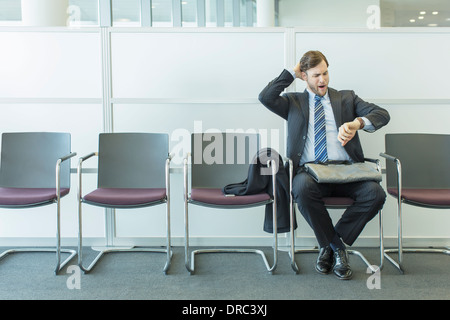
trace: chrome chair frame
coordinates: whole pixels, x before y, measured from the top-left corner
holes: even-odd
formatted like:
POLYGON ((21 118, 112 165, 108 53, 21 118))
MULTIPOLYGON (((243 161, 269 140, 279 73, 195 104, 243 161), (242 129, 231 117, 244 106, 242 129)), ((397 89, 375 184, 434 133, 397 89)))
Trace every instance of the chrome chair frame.
POLYGON ((271 168, 272 174, 272 187, 274 191, 273 198, 265 203, 259 203, 254 205, 230 206, 209 205, 193 201, 189 196, 188 179, 188 167, 189 159, 191 159, 191 153, 187 153, 187 154, 183 161, 184 187, 185 235, 185 239, 184 243, 185 249, 185 267, 191 275, 195 273, 195 255, 207 253, 252 253, 260 255, 263 260, 267 271, 271 274, 273 274, 277 267, 278 261, 278 244, 277 221, 277 199, 275 189, 276 191, 276 165, 273 159, 267 161, 267 166, 271 168), (258 249, 240 248, 225 248, 203 249, 192 250, 189 257, 189 228, 188 205, 193 204, 214 208, 227 209, 238 209, 259 206, 272 202, 273 206, 273 263, 271 266, 264 252, 258 249))
MULTIPOLYGON (((286 159, 289 163, 290 184, 289 188, 290 192, 290 224, 291 228, 290 233, 290 247, 289 254, 291 261, 291 266, 294 272, 298 274, 300 270, 295 260, 295 254, 302 253, 318 253, 319 249, 317 246, 312 248, 302 249, 295 249, 295 238, 293 226, 294 226, 294 214, 295 216, 294 204, 292 194, 293 165, 293 164, 291 159, 286 159)), ((383 226, 383 221, 382 210, 378 211, 379 221, 379 230, 380 252, 380 263, 377 267, 368 261, 368 260, 360 251, 352 249, 347 249, 347 253, 349 254, 358 256, 367 266, 373 272, 379 271, 383 268, 384 260, 384 254, 383 256, 384 249, 383 226)), ((378 172, 381 172, 380 160, 374 159, 365 158, 365 161, 371 162, 376 164, 378 172)), ((344 209, 348 207, 347 205, 330 205, 326 208, 333 209, 344 209)))
MULTIPOLYGON (((397 242, 398 246, 397 249, 384 249, 384 255, 398 270, 402 274, 406 273, 405 272, 403 264, 403 253, 442 253, 450 256, 450 247, 438 248, 411 248, 413 247, 405 248, 403 245, 402 217, 402 204, 404 203, 408 204, 409 202, 402 199, 402 168, 400 159, 391 155, 384 153, 380 153, 380 156, 384 158, 388 161, 395 163, 397 174, 397 186, 396 186, 398 194, 397 201, 397 242), (395 253, 398 252, 398 261, 395 261, 388 253, 395 253)), ((450 208, 450 207, 438 207, 423 205, 419 205, 416 203, 414 203, 415 206, 419 206, 427 208, 437 208, 441 209, 450 208)))
MULTIPOLYGON (((98 156, 98 152, 93 152, 81 158, 80 157, 77 170, 78 178, 78 221, 79 225, 78 238, 78 265, 85 274, 90 272, 95 266, 101 257, 107 253, 130 252, 143 252, 166 253, 166 261, 162 272, 166 275, 170 267, 173 253, 171 245, 170 207, 170 163, 173 155, 169 154, 168 158, 166 159, 165 166, 166 194, 166 198, 162 201, 157 201, 151 205, 147 204, 142 206, 135 206, 132 208, 147 207, 164 203, 166 204, 166 248, 164 249, 145 247, 134 246, 125 248, 119 247, 107 247, 104 249, 98 249, 99 252, 88 267, 83 266, 82 255, 82 205, 83 201, 82 192, 82 166, 83 162, 95 156, 98 156)), ((117 206, 111 206, 108 208, 121 208, 117 206)), ((100 206, 105 208, 109 206, 100 206)))
POLYGON ((57 159, 56 164, 56 199, 45 203, 26 205, 21 206, 15 205, 2 205, 1 208, 12 208, 16 209, 21 208, 27 208, 36 207, 56 203, 56 248, 49 248, 41 247, 43 248, 25 247, 7 249, 0 254, 0 260, 10 254, 17 253, 51 252, 56 252, 56 264, 54 272, 57 275, 67 264, 73 258, 77 255, 77 251, 70 249, 61 249, 61 223, 60 225, 61 218, 61 164, 77 155, 76 151, 71 153, 57 159), (67 258, 61 262, 61 253, 66 253, 70 255, 67 258))

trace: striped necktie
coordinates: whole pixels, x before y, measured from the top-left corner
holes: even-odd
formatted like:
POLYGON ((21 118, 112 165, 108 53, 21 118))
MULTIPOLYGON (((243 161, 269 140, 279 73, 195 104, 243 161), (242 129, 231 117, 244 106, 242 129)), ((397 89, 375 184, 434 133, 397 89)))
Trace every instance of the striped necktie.
POLYGON ((325 162, 328 160, 327 149, 326 134, 325 119, 325 115, 323 106, 321 102, 322 97, 317 95, 315 97, 314 122, 314 130, 315 138, 314 142, 315 154, 315 162, 325 162))

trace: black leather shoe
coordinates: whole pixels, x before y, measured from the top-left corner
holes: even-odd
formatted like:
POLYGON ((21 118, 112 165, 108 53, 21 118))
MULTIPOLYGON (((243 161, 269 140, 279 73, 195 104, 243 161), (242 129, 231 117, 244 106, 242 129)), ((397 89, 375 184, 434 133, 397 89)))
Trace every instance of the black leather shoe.
POLYGON ((352 278, 353 274, 353 273, 348 263, 348 256, 346 250, 341 249, 337 249, 334 253, 335 265, 334 263, 333 272, 337 278, 343 280, 348 280, 352 278))
POLYGON ((327 274, 330 272, 333 265, 333 251, 331 247, 327 246, 325 247, 320 248, 319 255, 316 262, 316 267, 315 267, 318 272, 322 274, 327 274))

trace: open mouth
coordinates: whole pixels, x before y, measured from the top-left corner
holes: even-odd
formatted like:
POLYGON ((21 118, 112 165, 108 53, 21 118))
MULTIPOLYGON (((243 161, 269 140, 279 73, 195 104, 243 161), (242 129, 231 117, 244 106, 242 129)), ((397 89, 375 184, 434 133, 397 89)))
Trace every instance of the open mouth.
POLYGON ((326 88, 326 85, 319 85, 318 88, 322 90, 326 88))

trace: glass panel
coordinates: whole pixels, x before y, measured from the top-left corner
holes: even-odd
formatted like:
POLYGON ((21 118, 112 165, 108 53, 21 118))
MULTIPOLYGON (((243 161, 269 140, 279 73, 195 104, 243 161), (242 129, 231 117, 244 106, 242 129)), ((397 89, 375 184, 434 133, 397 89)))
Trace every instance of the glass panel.
MULTIPOLYGON (((98 25, 98 1, 86 0, 70 0, 67 10, 68 18, 67 20, 68 26, 94 26, 98 25)), ((13 26, 22 25, 21 0, 0 0, 0 26, 7 26, 5 25, 13 26)))
POLYGON ((0 26, 11 25, 20 25, 21 23, 21 1, 19 0, 0 0, 0 26))
POLYGON ((112 8, 113 22, 113 26, 140 26, 140 0, 112 0, 112 8))
POLYGON ((206 22, 206 26, 209 27, 213 27, 217 26, 217 8, 216 10, 217 5, 216 0, 205 0, 205 8, 206 22))
POLYGON ((285 27, 329 27, 362 28, 377 29, 381 27, 450 27, 450 0, 383 0, 378 1, 368 0, 322 0, 320 3, 320 10, 317 10, 317 1, 311 0, 304 0, 300 1, 296 0, 279 0, 279 25, 285 27))
POLYGON ((172 25, 172 1, 170 0, 152 0, 152 26, 157 27, 171 27, 172 25))
POLYGON ((98 21, 98 14, 99 16, 98 7, 98 1, 86 0, 69 0, 69 6, 68 11, 69 19, 68 17, 69 26, 98 26, 99 22, 98 21))
POLYGON ((182 9, 181 7, 182 13, 182 26, 185 27, 197 27, 197 0, 183 0, 181 1, 182 9))
POLYGON ((244 26, 243 27, 247 26, 247 9, 246 0, 240 0, 240 26, 244 26))
POLYGON ((444 0, 412 1, 384 0, 380 0, 381 18, 381 27, 450 27, 450 0, 444 0))
POLYGON ((227 27, 232 27, 233 25, 233 0, 224 0, 224 8, 225 12, 224 17, 224 26, 227 27))

